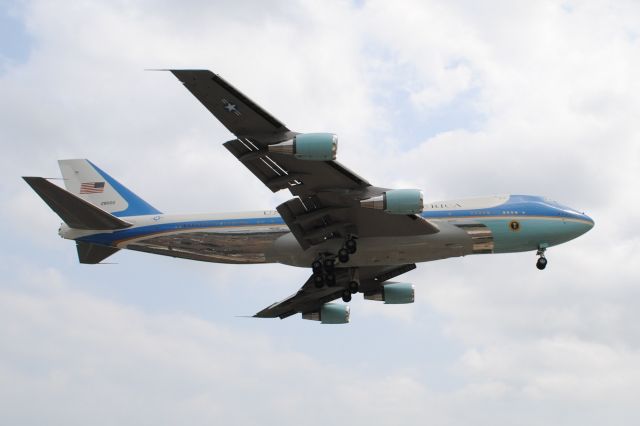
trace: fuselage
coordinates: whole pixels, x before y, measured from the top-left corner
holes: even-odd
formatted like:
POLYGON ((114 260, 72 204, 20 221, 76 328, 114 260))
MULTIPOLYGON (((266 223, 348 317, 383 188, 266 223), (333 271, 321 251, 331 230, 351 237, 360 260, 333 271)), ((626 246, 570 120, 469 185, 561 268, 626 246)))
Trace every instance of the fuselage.
MULTIPOLYGON (((527 251, 554 246, 578 237, 593 227, 594 221, 585 214, 541 197, 521 195, 510 195, 434 202, 426 204, 421 216, 437 226, 440 232, 434 234, 397 237, 359 238, 359 250, 350 260, 348 266, 363 266, 414 263, 472 254, 503 253, 527 251)), ((126 217, 127 221, 133 224, 130 228, 108 232, 72 229, 63 225, 59 233, 65 238, 102 245, 188 259, 222 263, 263 263, 276 262, 290 265, 307 267, 319 253, 333 251, 340 242, 331 240, 305 251, 299 245, 278 213, 272 210, 202 215, 150 215, 126 217)))

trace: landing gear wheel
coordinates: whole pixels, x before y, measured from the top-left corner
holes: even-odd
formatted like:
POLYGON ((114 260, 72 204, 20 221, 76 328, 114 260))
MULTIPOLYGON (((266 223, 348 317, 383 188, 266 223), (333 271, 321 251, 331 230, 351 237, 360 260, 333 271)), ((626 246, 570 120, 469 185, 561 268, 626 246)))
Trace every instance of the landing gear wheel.
POLYGON ((313 277, 313 281, 316 288, 320 288, 323 287, 324 283, 324 279, 322 275, 320 274, 314 274, 313 277))
POLYGON ((311 266, 314 274, 321 274, 322 270, 322 262, 321 262, 318 260, 317 260, 313 262, 311 266))
POLYGON ((345 241, 345 247, 349 254, 353 254, 356 252, 357 248, 357 244, 355 240, 356 239, 351 238, 345 241))
POLYGON ((340 249, 338 253, 338 258, 341 263, 347 263, 349 260, 349 254, 348 250, 343 248, 344 249, 340 249))
POLYGON ((347 303, 351 301, 352 295, 351 297, 351 292, 348 290, 344 290, 342 294, 342 300, 347 303))
POLYGON ((324 267, 326 272, 333 272, 335 264, 335 263, 334 259, 325 259, 324 262, 324 267))
POLYGON ((329 273, 323 278, 325 278, 324 280, 328 286, 333 286, 335 283, 335 276, 333 273, 329 273))
POLYGON ((358 292, 359 290, 359 283, 356 281, 350 281, 349 284, 349 289, 350 293, 354 294, 358 292))
POLYGON ((547 264, 547 259, 544 257, 540 257, 537 261, 536 266, 539 270, 543 270, 546 268, 547 264))

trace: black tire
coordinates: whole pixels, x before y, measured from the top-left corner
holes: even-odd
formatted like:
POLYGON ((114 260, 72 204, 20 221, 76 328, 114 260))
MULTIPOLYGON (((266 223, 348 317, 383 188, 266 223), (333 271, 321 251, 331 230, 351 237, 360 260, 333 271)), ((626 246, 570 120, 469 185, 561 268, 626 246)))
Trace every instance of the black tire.
POLYGON ((540 258, 539 258, 536 264, 536 266, 539 270, 543 270, 546 268, 547 264, 548 263, 546 258, 542 257, 540 258))
POLYGON ((342 295, 342 300, 346 303, 350 302, 352 297, 351 294, 351 292, 347 290, 345 290, 342 295))
POLYGON ((335 284, 335 275, 331 273, 328 273, 324 278, 326 279, 324 280, 328 286, 331 286, 335 284))
POLYGON ((349 260, 349 252, 345 249, 340 249, 338 253, 338 258, 341 263, 347 263, 349 260))
POLYGON ((313 278, 314 284, 316 288, 320 288, 323 287, 324 283, 324 279, 322 275, 318 274, 314 274, 313 278))
POLYGON ((348 239, 345 243, 345 247, 348 252, 348 253, 353 254, 356 252, 357 248, 357 244, 355 240, 353 239, 348 239))
POLYGON ((326 272, 333 272, 335 266, 335 262, 334 259, 325 259, 324 262, 324 268, 326 272))
POLYGON ((317 260, 312 263, 312 269, 314 274, 320 274, 322 271, 322 262, 321 262, 317 260))
POLYGON ((357 293, 359 290, 359 283, 356 281, 350 281, 349 284, 349 291, 353 294, 357 293))

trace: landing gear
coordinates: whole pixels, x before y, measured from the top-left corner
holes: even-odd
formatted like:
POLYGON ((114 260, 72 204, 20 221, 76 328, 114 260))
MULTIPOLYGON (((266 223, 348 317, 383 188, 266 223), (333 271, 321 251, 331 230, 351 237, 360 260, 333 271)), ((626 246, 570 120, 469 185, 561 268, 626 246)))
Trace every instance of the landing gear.
POLYGON ((342 296, 342 300, 346 303, 350 302, 352 298, 351 292, 347 289, 343 291, 342 296))
POLYGON ((316 274, 313 275, 313 282, 316 288, 320 288, 324 286, 326 284, 327 286, 331 286, 335 285, 336 278, 334 273, 324 273, 324 275, 321 271, 320 273, 316 274))
POLYGON ((335 267, 335 263, 334 259, 330 258, 326 258, 324 261, 324 268, 325 272, 333 272, 335 267))
POLYGON ((335 269, 335 260, 331 257, 325 257, 324 255, 320 255, 311 265, 313 272, 312 278, 314 286, 321 289, 324 285, 331 286, 335 285, 336 280, 335 269))
POLYGON ((537 252, 537 254, 539 257, 536 263, 536 267, 540 270, 544 270, 546 267, 548 262, 544 254, 546 250, 546 248, 539 248, 537 252))
POLYGON ((547 259, 545 257, 541 257, 537 260, 536 265, 536 267, 540 270, 544 270, 546 267, 547 263, 547 259))
POLYGON ((338 254, 338 258, 341 263, 347 263, 349 260, 349 253, 347 249, 345 248, 343 248, 339 250, 338 254))
POLYGON ((322 274, 321 273, 319 274, 314 274, 313 277, 313 281, 316 288, 321 288, 324 284, 324 278, 322 274))
POLYGON ((354 237, 349 237, 345 242, 344 248, 346 249, 349 254, 353 254, 355 253, 357 249, 357 245, 356 241, 354 237))
POLYGON ((335 284, 336 280, 335 275, 332 273, 327 273, 325 276, 325 281, 328 286, 332 286, 335 284))
MULTIPOLYGON (((348 262, 351 254, 356 252, 357 245, 355 236, 348 236, 343 245, 336 255, 331 253, 320 253, 316 259, 312 262, 311 266, 313 273, 312 279, 313 283, 316 288, 321 288, 326 285, 329 286, 335 286, 337 281, 336 272, 336 260, 341 264, 340 277, 344 277, 345 268, 341 265, 348 262)), ((340 279, 340 286, 344 288, 347 281, 348 283, 343 293, 343 299, 345 299, 345 294, 348 294, 348 299, 351 300, 351 293, 356 294, 359 290, 359 283, 357 277, 357 268, 350 268, 351 272, 350 277, 346 280, 340 279)))
POLYGON ((346 263, 349 261, 350 255, 355 253, 357 249, 357 244, 354 236, 349 236, 346 240, 342 248, 338 252, 338 260, 342 263, 346 263))

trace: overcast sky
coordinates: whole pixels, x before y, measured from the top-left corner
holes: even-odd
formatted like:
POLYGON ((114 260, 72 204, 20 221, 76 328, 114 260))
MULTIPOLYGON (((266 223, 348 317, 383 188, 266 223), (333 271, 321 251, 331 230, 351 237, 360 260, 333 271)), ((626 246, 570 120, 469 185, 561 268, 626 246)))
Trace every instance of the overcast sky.
POLYGON ((2 0, 0 5, 0 142, 2 146, 0 308, 0 423, 27 425, 303 424, 566 425, 639 425, 640 365, 640 197, 640 5, 634 1, 272 1, 161 1, 139 0, 64 2, 2 0), (535 253, 469 257, 423 264, 403 278, 416 284, 417 299, 414 305, 388 306, 354 297, 351 325, 327 326, 293 317, 281 321, 242 318, 296 291, 310 271, 279 265, 234 266, 201 263, 123 251, 110 258, 117 265, 78 265, 74 244, 57 237, 59 220, 19 177, 26 175, 58 177, 57 158, 89 158, 162 211, 172 213, 272 209, 290 195, 272 194, 221 146, 232 137, 170 73, 143 71, 149 68, 208 68, 223 76, 292 129, 301 132, 326 131, 339 134, 339 160, 378 186, 422 188, 428 200, 511 193, 545 195, 593 216, 597 226, 583 237, 548 251, 549 266, 543 273, 535 268, 535 253))

